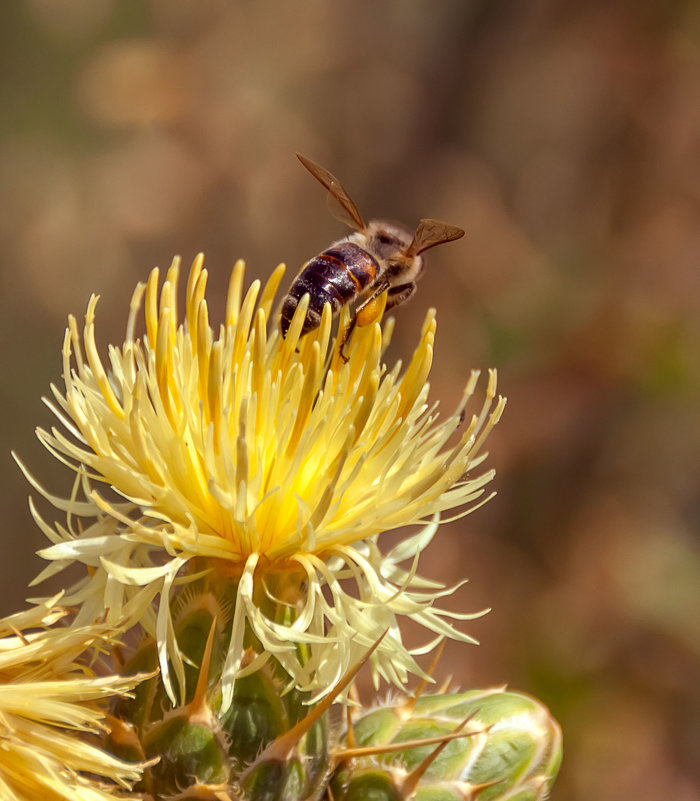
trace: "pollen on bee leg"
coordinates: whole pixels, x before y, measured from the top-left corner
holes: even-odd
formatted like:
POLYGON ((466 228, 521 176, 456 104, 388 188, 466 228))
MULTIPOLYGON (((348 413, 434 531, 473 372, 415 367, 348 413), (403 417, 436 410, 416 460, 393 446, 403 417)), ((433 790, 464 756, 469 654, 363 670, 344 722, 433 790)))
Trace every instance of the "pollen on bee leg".
POLYGON ((367 302, 362 304, 358 309, 355 318, 357 326, 365 326, 381 319, 387 303, 388 294, 385 290, 379 296, 370 298, 367 302))

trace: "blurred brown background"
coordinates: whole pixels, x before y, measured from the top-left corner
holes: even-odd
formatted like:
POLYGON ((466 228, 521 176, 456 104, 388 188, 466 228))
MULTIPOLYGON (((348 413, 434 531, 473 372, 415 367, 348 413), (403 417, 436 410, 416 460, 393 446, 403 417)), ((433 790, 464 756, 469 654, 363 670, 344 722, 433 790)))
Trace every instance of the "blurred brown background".
POLYGON ((92 290, 103 295, 97 320, 102 343, 120 340, 132 287, 153 266, 206 251, 214 299, 236 257, 245 257, 254 278, 286 259, 291 271, 345 231, 326 211, 322 190, 295 161, 296 149, 329 167, 347 186, 366 216, 387 216, 413 223, 421 216, 437 216, 467 228, 468 238, 435 251, 416 298, 400 312, 394 355, 409 354, 427 306, 438 306, 440 322, 432 391, 450 408, 471 366, 497 366, 510 405, 490 444, 499 497, 474 515, 444 529, 422 563, 422 572, 454 583, 466 573, 472 580, 453 602, 454 609, 494 608, 489 616, 468 626, 482 646, 450 646, 439 670, 467 686, 506 682, 542 697, 564 725, 565 761, 554 800, 700 799, 700 413, 700 5, 692 0, 534 0, 272 2, 268 0, 27 0, 0 4, 1 388, 2 614, 17 609, 40 562, 31 552, 45 542, 26 511, 28 487, 8 454, 14 447, 51 490, 66 490, 70 477, 42 452, 31 431, 51 419, 39 398, 60 375, 60 347, 67 312, 82 314, 92 290))

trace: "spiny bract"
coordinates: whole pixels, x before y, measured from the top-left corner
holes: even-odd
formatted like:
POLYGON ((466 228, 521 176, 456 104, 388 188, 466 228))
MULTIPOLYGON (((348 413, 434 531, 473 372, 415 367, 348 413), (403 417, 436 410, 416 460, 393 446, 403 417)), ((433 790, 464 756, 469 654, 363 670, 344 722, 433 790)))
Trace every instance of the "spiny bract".
MULTIPOLYGON (((174 634, 179 637, 187 664, 185 701, 172 709, 157 674, 139 685, 132 698, 119 699, 112 712, 122 726, 114 725, 107 745, 117 756, 134 761, 159 760, 147 768, 138 789, 157 800, 248 801, 476 801, 544 801, 561 762, 561 730, 546 708, 532 697, 500 688, 459 693, 424 694, 416 698, 384 701, 354 715, 351 732, 338 743, 329 720, 329 704, 343 687, 338 686, 319 704, 308 704, 309 695, 290 688, 276 663, 269 661, 236 681, 233 703, 227 710, 222 709, 221 673, 228 640, 226 588, 204 579, 190 586, 178 599, 173 610, 174 634)), ((147 672, 157 665, 156 642, 146 639, 125 668, 130 672, 147 672)), ((253 668, 261 647, 249 631, 244 663, 253 668)), ((359 665, 344 680, 352 680, 359 665)))
POLYGON ((348 763, 338 770, 332 784, 333 798, 337 801, 478 801, 541 801, 546 798, 561 761, 561 733, 558 725, 544 706, 529 696, 500 688, 450 694, 424 695, 415 702, 384 702, 354 721, 352 731, 358 754, 348 749, 348 763), (431 738, 445 738, 441 745, 429 744, 410 747, 411 742, 431 738), (462 736, 447 740, 450 735, 458 733, 462 724, 462 736), (362 755, 363 746, 371 753, 362 755))
MULTIPOLYGON (((327 715, 310 721, 309 695, 289 686, 289 678, 274 660, 260 661, 261 645, 249 629, 244 642, 243 670, 236 682, 231 706, 222 707, 222 673, 230 636, 228 620, 236 588, 209 577, 190 586, 172 601, 173 633, 178 639, 185 663, 185 691, 183 700, 172 709, 159 675, 144 681, 136 690, 133 698, 118 701, 112 713, 122 726, 114 727, 107 746, 122 758, 138 761, 157 760, 145 772, 139 789, 156 799, 194 799, 268 801, 302 801, 319 797, 329 774, 329 745, 327 715)), ((145 638, 126 666, 126 672, 153 671, 158 665, 157 644, 152 638, 145 638)))

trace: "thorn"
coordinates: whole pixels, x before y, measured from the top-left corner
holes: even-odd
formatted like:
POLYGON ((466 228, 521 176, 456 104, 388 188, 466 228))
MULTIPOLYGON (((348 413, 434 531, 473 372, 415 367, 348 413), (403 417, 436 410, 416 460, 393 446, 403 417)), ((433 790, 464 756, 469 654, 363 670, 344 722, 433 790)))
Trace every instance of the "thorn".
MULTIPOLYGON (((117 745, 134 748, 139 755, 140 760, 146 761, 146 757, 140 740, 135 730, 134 725, 114 716, 109 713, 105 713, 104 719, 108 727, 111 738, 117 745)), ((156 763, 151 760, 152 764, 156 763)))
POLYGON ((452 675, 449 675, 443 683, 437 690, 437 695, 445 694, 449 689, 452 683, 453 677, 452 675))
POLYGON ((208 683, 208 677, 213 645, 213 639, 217 621, 214 615, 201 662, 197 683, 193 698, 189 705, 190 713, 190 719, 198 718, 202 718, 208 721, 210 716, 210 710, 206 698, 208 683))
MULTIPOLYGON (((412 713, 418 700, 428 684, 428 678, 422 678, 419 683, 408 702, 404 706, 404 710, 409 713, 412 713)), ((438 647, 431 663, 426 672, 428 677, 432 677, 434 671, 444 651, 446 640, 443 638, 438 647)))
POLYGON ((486 730, 481 730, 468 732, 456 731, 449 734, 439 735, 433 737, 386 744, 379 746, 369 746, 339 749, 333 752, 333 756, 338 762, 360 757, 380 755, 391 752, 437 744, 446 744, 453 740, 483 734, 486 730))
POLYGON ((355 739, 353 726, 351 709, 350 705, 346 705, 345 709, 346 717, 346 727, 347 731, 346 736, 346 742, 349 748, 355 747, 355 739))
POLYGON ((22 643, 25 646, 29 645, 29 641, 27 637, 23 633, 23 632, 18 629, 13 625, 9 623, 9 628, 13 633, 22 643))
POLYGON ((360 695, 358 690, 357 685, 353 684, 349 691, 349 696, 352 701, 356 703, 360 706, 362 706, 360 695))
POLYGON ((476 785, 472 785, 470 788, 471 792, 475 793, 478 796, 481 792, 497 785, 505 781, 505 777, 493 780, 476 785))
MULTIPOLYGON (((400 791, 406 799, 414 792, 420 780, 426 771, 448 744, 451 739, 455 739, 454 735, 460 735, 463 729, 474 716, 477 712, 473 712, 462 721, 457 727, 451 736, 445 736, 433 751, 418 765, 406 776, 401 785, 400 791)), ((471 733, 465 733, 461 736, 468 736, 471 734, 478 734, 482 731, 471 733)))
POLYGON ((280 761, 286 761, 293 749, 299 741, 324 714, 344 689, 352 682, 359 671, 378 647, 388 632, 388 628, 368 650, 364 655, 314 708, 300 721, 287 732, 268 744, 255 761, 251 763, 242 775, 242 781, 258 765, 262 762, 275 760, 280 761))

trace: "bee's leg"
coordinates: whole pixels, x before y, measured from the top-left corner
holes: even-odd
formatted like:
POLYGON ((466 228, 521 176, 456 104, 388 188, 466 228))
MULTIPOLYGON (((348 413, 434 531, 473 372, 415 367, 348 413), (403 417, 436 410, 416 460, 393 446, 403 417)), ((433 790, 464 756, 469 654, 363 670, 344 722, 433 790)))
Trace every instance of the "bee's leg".
POLYGON ((345 347, 357 323, 357 317, 354 316, 342 333, 339 349, 340 355, 344 363, 347 363, 350 357, 345 354, 345 347))
POLYGON ((344 362, 348 361, 349 357, 345 355, 345 346, 349 340, 350 336, 356 325, 364 326, 370 324, 379 318, 383 312, 387 304, 382 296, 390 286, 388 281, 382 281, 362 303, 358 306, 352 319, 342 334, 340 346, 340 355, 344 362))
POLYGON ((409 282, 391 288, 388 293, 386 308, 388 310, 405 302, 414 294, 417 288, 417 284, 414 282, 409 282))

